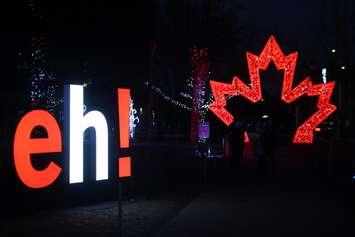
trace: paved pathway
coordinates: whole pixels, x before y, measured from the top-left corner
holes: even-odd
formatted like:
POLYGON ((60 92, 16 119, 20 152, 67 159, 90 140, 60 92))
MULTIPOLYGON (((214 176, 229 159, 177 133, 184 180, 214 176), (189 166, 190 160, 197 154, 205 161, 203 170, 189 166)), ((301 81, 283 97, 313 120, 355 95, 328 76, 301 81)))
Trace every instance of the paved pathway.
POLYGON ((172 237, 177 236, 181 237, 212 236, 299 236, 355 236, 354 201, 351 197, 350 186, 328 185, 312 179, 297 180, 297 177, 277 177, 273 179, 261 178, 256 180, 240 181, 220 188, 216 188, 201 195, 192 202, 158 232, 154 237, 167 236, 172 237))

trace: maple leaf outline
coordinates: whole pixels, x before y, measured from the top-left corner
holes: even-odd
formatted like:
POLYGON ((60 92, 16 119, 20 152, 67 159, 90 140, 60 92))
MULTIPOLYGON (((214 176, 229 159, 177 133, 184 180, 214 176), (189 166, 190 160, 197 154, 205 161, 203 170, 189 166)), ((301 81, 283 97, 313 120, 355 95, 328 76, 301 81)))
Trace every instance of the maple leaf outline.
POLYGON ((258 56, 248 52, 246 54, 249 73, 250 86, 247 85, 236 76, 232 80, 232 84, 224 83, 211 80, 210 85, 215 100, 208 106, 211 111, 228 126, 233 122, 234 116, 227 111, 225 107, 227 103, 225 95, 235 95, 240 94, 249 100, 254 103, 262 100, 261 82, 259 70, 266 70, 272 61, 278 70, 284 70, 281 97, 284 102, 291 103, 297 99, 304 95, 311 96, 318 96, 317 106, 318 110, 312 115, 302 124, 298 127, 293 138, 293 143, 313 143, 314 129, 327 118, 336 110, 336 106, 330 103, 330 99, 333 93, 335 85, 334 81, 326 83, 316 84, 314 85, 310 77, 307 77, 301 82, 297 86, 293 87, 294 77, 297 61, 298 53, 295 52, 285 56, 276 40, 274 36, 270 36, 260 55, 258 56))

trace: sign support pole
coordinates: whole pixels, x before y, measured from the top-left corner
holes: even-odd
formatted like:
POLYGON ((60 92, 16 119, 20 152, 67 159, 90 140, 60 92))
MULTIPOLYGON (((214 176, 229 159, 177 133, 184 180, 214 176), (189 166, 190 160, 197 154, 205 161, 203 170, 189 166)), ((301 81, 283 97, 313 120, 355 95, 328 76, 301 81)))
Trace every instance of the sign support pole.
POLYGON ((120 180, 118 184, 118 236, 121 237, 122 237, 122 181, 120 180))

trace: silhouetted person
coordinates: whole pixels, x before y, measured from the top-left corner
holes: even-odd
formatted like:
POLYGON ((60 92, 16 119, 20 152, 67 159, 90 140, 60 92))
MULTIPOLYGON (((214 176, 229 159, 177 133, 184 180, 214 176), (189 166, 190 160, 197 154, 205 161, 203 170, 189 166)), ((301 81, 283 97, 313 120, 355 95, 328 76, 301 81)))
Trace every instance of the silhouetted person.
POLYGON ((231 149, 231 158, 230 156, 231 162, 231 166, 234 167, 239 167, 240 163, 243 158, 244 142, 244 138, 245 122, 242 120, 237 120, 231 128, 231 129, 229 137, 229 141, 231 149))
POLYGON ((273 131, 272 121, 270 117, 265 114, 260 117, 259 117, 255 123, 255 131, 257 135, 257 137, 255 141, 255 151, 258 164, 258 171, 260 174, 264 174, 267 170, 268 166, 270 163, 272 159, 274 147, 275 137, 273 131))

